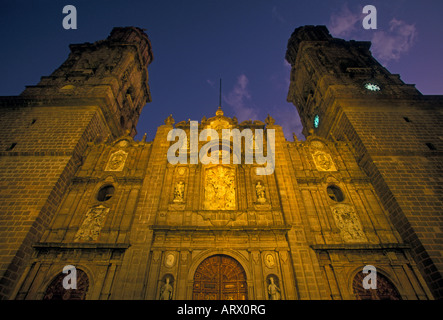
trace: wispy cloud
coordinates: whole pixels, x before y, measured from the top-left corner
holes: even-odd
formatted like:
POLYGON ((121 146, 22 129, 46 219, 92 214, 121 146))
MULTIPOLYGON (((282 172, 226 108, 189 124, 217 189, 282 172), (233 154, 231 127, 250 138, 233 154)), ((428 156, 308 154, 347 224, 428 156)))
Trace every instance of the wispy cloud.
POLYGON ((283 104, 278 106, 274 106, 270 114, 276 121, 276 123, 282 127, 285 137, 288 141, 293 141, 293 134, 294 132, 299 140, 306 140, 302 133, 303 125, 302 127, 301 121, 296 108, 291 104, 287 104, 283 104))
POLYGON ((398 60, 402 54, 408 52, 415 42, 417 37, 417 31, 414 24, 409 24, 403 21, 393 18, 389 23, 389 28, 387 31, 381 30, 374 33, 372 40, 372 53, 385 64, 392 60, 398 60))
POLYGON ((238 75, 237 81, 232 90, 228 92, 228 94, 223 96, 224 101, 233 108, 234 114, 238 119, 239 121, 250 120, 258 119, 258 115, 256 110, 252 103, 251 99, 251 95, 249 91, 248 86, 249 80, 245 74, 238 75))
POLYGON ((361 11, 362 7, 352 12, 347 5, 344 5, 340 11, 332 13, 328 27, 331 34, 336 37, 359 39, 364 38, 368 39, 368 33, 370 33, 372 45, 372 51, 375 58, 385 65, 392 60, 398 60, 401 56, 409 51, 414 44, 417 38, 417 31, 415 25, 395 18, 390 21, 387 29, 378 23, 378 29, 372 30, 365 30, 361 24, 365 16, 361 11))
POLYGON ((357 22, 362 21, 362 12, 353 12, 349 9, 347 5, 344 5, 341 10, 342 11, 332 13, 328 27, 331 34, 337 37, 342 37, 350 35, 352 32, 356 31, 357 27, 357 22))
POLYGON ((276 6, 273 6, 271 13, 272 14, 272 18, 278 21, 283 24, 286 24, 286 20, 278 10, 276 6))
POLYGON ((209 79, 206 80, 206 81, 211 87, 215 88, 215 82, 209 79))

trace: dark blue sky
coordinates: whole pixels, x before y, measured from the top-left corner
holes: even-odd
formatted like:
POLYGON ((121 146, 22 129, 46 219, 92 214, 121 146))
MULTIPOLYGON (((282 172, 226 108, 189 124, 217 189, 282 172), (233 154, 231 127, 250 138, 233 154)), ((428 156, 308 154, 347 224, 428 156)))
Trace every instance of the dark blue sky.
POLYGON ((284 128, 286 139, 291 140, 293 131, 303 140, 295 106, 286 102, 290 68, 284 60, 287 41, 295 28, 304 25, 327 25, 333 37, 373 41, 372 51, 375 57, 393 73, 399 73, 404 82, 415 84, 423 94, 443 94, 443 0, 402 1, 347 1, 335 0, 227 1, 67 1, 0 1, 0 35, 3 43, 0 52, 0 95, 19 95, 25 86, 38 83, 41 76, 51 74, 68 56, 70 43, 92 42, 106 38, 114 26, 135 26, 146 29, 153 46, 154 60, 149 69, 152 100, 144 109, 138 125, 138 140, 146 131, 149 140, 154 137, 156 129, 171 112, 177 122, 188 119, 197 120, 214 115, 218 105, 218 80, 223 79, 223 108, 227 116, 236 116, 240 121, 250 119, 263 121, 269 112, 284 128), (362 26, 362 7, 372 3, 377 9, 378 30, 364 30, 362 26), (77 8, 78 30, 64 30, 62 8, 69 3, 77 8))

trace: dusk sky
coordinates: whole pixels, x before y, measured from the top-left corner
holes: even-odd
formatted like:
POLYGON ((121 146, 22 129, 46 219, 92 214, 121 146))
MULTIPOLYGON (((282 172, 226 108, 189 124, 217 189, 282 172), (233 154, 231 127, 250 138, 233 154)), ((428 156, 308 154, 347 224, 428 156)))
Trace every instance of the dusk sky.
POLYGON ((0 1, 0 35, 3 43, 0 52, 0 96, 19 95, 27 85, 37 84, 42 76, 49 75, 65 61, 69 53, 68 44, 90 42, 106 39, 113 27, 135 26, 145 29, 152 43, 154 60, 149 69, 152 102, 145 106, 137 127, 139 140, 146 131, 149 141, 154 138, 157 128, 171 112, 176 122, 189 119, 200 121, 203 116, 210 117, 214 115, 219 102, 219 77, 223 83, 222 106, 226 116, 235 116, 241 121, 250 119, 264 121, 268 113, 284 128, 286 138, 292 142, 292 131, 304 141, 296 108, 286 101, 290 67, 284 60, 288 40, 295 28, 305 25, 326 25, 334 37, 348 39, 372 41, 371 53, 391 72, 400 74, 403 81, 414 85, 424 94, 443 94, 443 1, 418 0, 410 1, 349 1, 304 0, 260 1, 228 0, 184 1, 0 1), (362 8, 369 3, 377 8, 377 30, 365 30, 362 26, 363 17, 362 8), (65 30, 62 25, 63 17, 62 8, 69 4, 77 8, 77 30, 65 30))

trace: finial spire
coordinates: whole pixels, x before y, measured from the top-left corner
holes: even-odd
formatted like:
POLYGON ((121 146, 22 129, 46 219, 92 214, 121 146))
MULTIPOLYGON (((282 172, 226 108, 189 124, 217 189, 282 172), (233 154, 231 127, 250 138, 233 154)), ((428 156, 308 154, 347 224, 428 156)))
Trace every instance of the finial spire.
POLYGON ((221 110, 221 102, 222 86, 222 79, 220 78, 219 94, 219 107, 221 110))
POLYGON ((224 114, 224 113, 221 108, 221 92, 222 88, 221 90, 222 83, 221 83, 222 81, 220 77, 220 82, 219 99, 219 104, 218 108, 216 112, 216 116, 223 116, 224 114))

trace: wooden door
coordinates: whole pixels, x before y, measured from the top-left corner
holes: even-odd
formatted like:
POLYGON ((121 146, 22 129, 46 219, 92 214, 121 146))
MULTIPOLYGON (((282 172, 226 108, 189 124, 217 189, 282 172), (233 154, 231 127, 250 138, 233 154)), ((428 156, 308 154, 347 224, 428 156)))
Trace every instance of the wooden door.
POLYGON ((238 261, 226 255, 214 255, 204 260, 198 267, 194 275, 193 300, 247 300, 247 290, 246 275, 244 270, 238 261))

